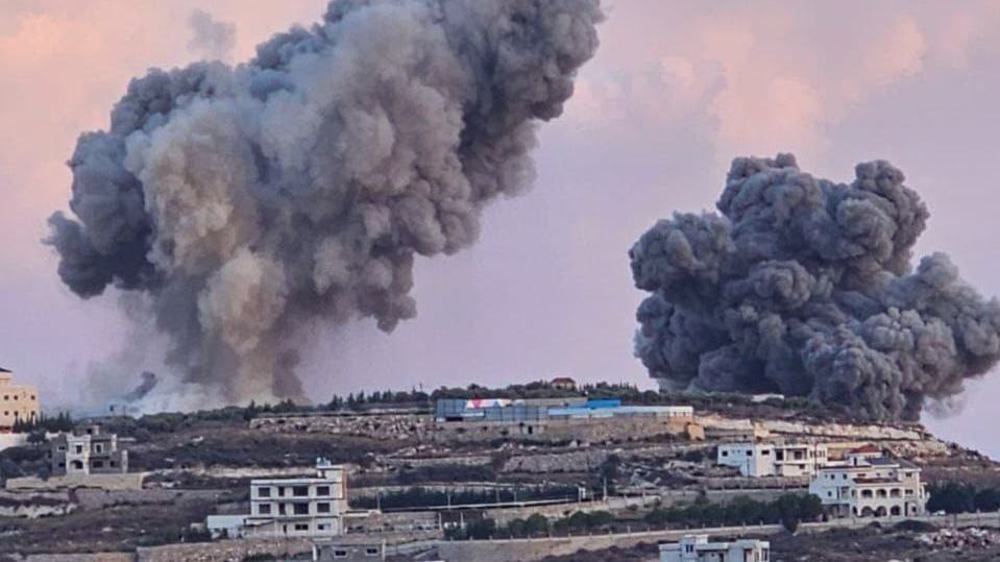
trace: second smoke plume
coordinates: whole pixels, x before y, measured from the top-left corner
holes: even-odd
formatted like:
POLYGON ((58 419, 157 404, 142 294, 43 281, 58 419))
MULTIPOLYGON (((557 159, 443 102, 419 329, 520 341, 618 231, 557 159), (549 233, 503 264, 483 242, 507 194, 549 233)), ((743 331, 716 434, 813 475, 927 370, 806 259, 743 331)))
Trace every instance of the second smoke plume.
POLYGON ((917 419, 927 399, 948 399, 962 391, 965 379, 985 373, 1000 359, 1000 303, 985 299, 959 277, 957 269, 944 253, 923 257, 914 271, 911 265, 912 247, 925 227, 928 211, 916 193, 904 185, 904 174, 884 161, 859 164, 852 184, 838 184, 801 172, 790 154, 771 159, 736 158, 717 206, 721 214, 675 214, 672 219, 662 220, 640 238, 630 252, 636 287, 651 293, 639 307, 636 352, 650 372, 665 388, 741 392, 778 392, 845 407, 873 419, 917 419))

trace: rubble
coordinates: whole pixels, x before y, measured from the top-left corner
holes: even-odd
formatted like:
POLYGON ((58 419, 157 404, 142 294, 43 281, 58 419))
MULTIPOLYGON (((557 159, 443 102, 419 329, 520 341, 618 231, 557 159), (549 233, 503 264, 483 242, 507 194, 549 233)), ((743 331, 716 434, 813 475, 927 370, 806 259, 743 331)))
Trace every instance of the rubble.
POLYGON ((917 541, 935 549, 943 548, 964 550, 969 549, 983 549, 1000 544, 1000 533, 994 530, 972 527, 959 529, 943 529, 933 533, 922 534, 917 537, 917 541))

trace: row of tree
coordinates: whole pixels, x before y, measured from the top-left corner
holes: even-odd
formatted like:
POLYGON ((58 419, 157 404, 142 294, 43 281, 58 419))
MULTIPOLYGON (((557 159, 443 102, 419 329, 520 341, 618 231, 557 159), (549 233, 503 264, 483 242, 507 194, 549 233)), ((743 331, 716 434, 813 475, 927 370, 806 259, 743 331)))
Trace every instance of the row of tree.
POLYGON ((994 512, 1000 510, 1000 489, 989 487, 978 487, 972 484, 953 482, 946 482, 928 486, 929 498, 927 508, 932 513, 942 511, 950 514, 955 513, 980 512, 994 512))
POLYGON ((703 496, 691 504, 658 508, 646 515, 644 519, 648 524, 656 526, 727 526, 747 524, 782 524, 791 531, 796 530, 800 522, 819 520, 823 513, 822 503, 817 496, 810 494, 784 494, 770 502, 758 501, 746 496, 738 496, 726 504, 708 502, 703 496))
POLYGON ((352 505, 364 509, 373 509, 377 507, 384 509, 392 509, 426 507, 434 507, 483 504, 498 502, 503 503, 521 501, 561 500, 578 498, 578 491, 576 487, 559 485, 541 488, 531 487, 516 489, 502 489, 486 491, 463 491, 451 492, 429 489, 417 486, 403 491, 386 494, 376 497, 368 496, 352 500, 352 505))
POLYGON ((28 420, 16 420, 12 428, 13 433, 58 432, 67 432, 72 430, 74 426, 73 420, 68 412, 61 412, 57 416, 53 417, 46 416, 44 413, 35 418, 28 420))
MULTIPOLYGON (((745 496, 738 497, 727 503, 712 503, 703 497, 690 504, 655 509, 644 516, 642 522, 651 527, 659 528, 731 526, 745 524, 782 524, 793 533, 801 522, 819 520, 823 515, 822 505, 818 497, 808 494, 785 494, 769 502, 761 502, 745 496)), ((578 511, 567 517, 551 520, 537 513, 525 519, 516 519, 503 527, 499 527, 494 520, 487 518, 472 520, 462 528, 451 528, 445 533, 452 539, 484 539, 499 537, 515 538, 545 536, 551 534, 575 534, 583 532, 603 532, 611 530, 621 530, 635 525, 635 519, 619 519, 607 511, 582 512, 578 511)))

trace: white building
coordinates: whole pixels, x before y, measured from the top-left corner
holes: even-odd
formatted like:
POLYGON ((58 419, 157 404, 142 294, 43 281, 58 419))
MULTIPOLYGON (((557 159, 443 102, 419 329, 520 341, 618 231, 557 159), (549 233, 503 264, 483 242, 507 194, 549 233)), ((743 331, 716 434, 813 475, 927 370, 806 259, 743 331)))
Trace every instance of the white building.
POLYGON ((737 467, 743 476, 753 477, 776 476, 795 477, 815 474, 817 468, 828 462, 829 452, 827 445, 820 443, 764 443, 743 442, 719 445, 717 455, 717 465, 737 467))
POLYGON ((925 514, 928 495, 920 478, 920 469, 907 461, 890 459, 883 456, 879 449, 869 446, 850 452, 844 461, 829 464, 821 468, 813 478, 809 486, 810 493, 818 496, 830 514, 837 517, 855 516, 860 517, 909 516, 925 514))
POLYGON ((212 533, 218 536, 224 534, 230 537, 265 536, 329 537, 343 534, 345 528, 344 519, 353 516, 367 516, 368 512, 350 513, 348 508, 346 474, 343 466, 331 464, 327 459, 318 459, 315 478, 269 479, 256 479, 251 481, 250 515, 214 515, 208 517, 207 526, 212 533))
POLYGON ((678 543, 660 543, 659 548, 659 562, 770 562, 770 545, 768 541, 752 539, 744 539, 728 542, 709 542, 707 535, 691 535, 683 537, 678 543))

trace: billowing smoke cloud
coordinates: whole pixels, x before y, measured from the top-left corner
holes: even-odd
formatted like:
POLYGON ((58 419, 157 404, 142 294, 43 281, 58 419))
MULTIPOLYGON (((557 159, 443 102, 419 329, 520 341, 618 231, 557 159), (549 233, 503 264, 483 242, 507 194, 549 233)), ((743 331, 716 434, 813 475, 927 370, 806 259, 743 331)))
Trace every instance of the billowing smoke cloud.
POLYGON ((188 21, 193 35, 188 45, 189 49, 213 59, 227 60, 236 44, 236 29, 234 24, 217 20, 210 14, 197 8, 190 15, 188 21))
POLYGON ((157 376, 151 372, 147 371, 142 373, 140 382, 138 385, 122 397, 125 402, 133 402, 141 399, 148 395, 156 386, 158 381, 157 376))
POLYGON ((60 278, 81 297, 101 295, 109 286, 147 294, 157 326, 172 339, 168 363, 188 381, 218 392, 224 401, 301 396, 301 387, 293 371, 297 362, 295 329, 313 318, 338 322, 369 316, 386 332, 415 314, 412 270, 415 257, 454 253, 477 240, 482 207, 499 196, 521 194, 532 180, 536 122, 558 117, 572 92, 574 73, 597 49, 596 24, 603 18, 597 0, 334 0, 321 22, 310 29, 295 28, 258 46, 256 59, 234 68, 218 63, 201 63, 170 71, 154 70, 133 82, 112 112, 110 130, 83 134, 71 160, 73 218, 53 214, 49 242, 60 253, 60 278))
POLYGON ((734 161, 717 207, 722 214, 679 214, 659 222, 639 239, 630 253, 635 286, 651 293, 638 309, 637 355, 665 388, 746 392, 778 392, 843 406, 872 419, 917 419, 927 399, 946 399, 962 391, 964 379, 985 373, 1000 357, 1000 303, 985 299, 959 278, 957 269, 944 253, 924 257, 914 271, 911 265, 912 247, 924 229, 928 211, 916 193, 904 185, 904 174, 884 161, 859 164, 852 184, 837 184, 800 172, 792 155, 780 155, 775 159, 739 158, 734 161))

